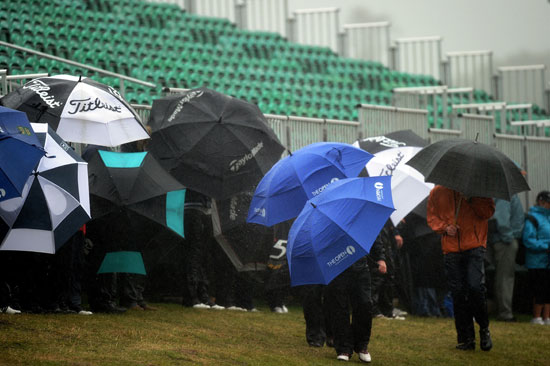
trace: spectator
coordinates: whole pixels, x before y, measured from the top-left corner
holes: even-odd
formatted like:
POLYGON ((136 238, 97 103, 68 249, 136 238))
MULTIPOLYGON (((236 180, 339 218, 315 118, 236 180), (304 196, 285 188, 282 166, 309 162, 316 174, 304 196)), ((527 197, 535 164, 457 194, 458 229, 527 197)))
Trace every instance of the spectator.
POLYGON ((442 235, 441 242, 444 255, 446 274, 454 305, 455 324, 458 343, 456 348, 460 350, 475 350, 475 342, 474 319, 480 325, 480 348, 485 351, 489 351, 492 347, 487 308, 484 262, 489 218, 493 215, 495 205, 492 198, 468 197, 459 192, 437 185, 431 191, 428 199, 427 214, 427 222, 434 231, 442 235))
POLYGON ((327 288, 326 296, 331 308, 331 328, 334 338, 334 345, 337 355, 337 360, 349 361, 354 351, 358 354, 360 361, 365 362, 371 362, 371 356, 368 349, 372 326, 372 315, 371 278, 368 260, 376 262, 380 272, 385 274, 386 268, 383 244, 378 237, 370 250, 370 254, 360 259, 330 282, 327 288), (352 321, 350 321, 350 305, 352 314, 352 321))
POLYGON ((512 309, 512 304, 515 278, 516 256, 518 249, 518 240, 522 233, 525 213, 518 195, 514 195, 510 201, 499 199, 495 199, 495 212, 492 219, 490 220, 488 240, 488 256, 489 262, 495 266, 495 279, 494 290, 497 308, 497 319, 503 321, 516 321, 512 309))
POLYGON ((531 207, 526 218, 523 234, 523 242, 526 248, 525 261, 525 266, 528 270, 528 276, 529 282, 533 296, 533 318, 530 323, 550 325, 550 220, 550 191, 541 191, 536 198, 536 205, 531 207))

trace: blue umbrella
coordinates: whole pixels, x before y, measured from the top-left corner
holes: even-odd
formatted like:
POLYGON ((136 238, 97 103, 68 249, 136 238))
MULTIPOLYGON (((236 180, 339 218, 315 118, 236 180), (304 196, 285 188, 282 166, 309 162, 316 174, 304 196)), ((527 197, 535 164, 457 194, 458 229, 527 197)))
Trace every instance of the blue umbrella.
POLYGON ((287 258, 289 265, 292 286, 311 284, 327 284, 359 259, 368 253, 383 226, 394 210, 391 192, 391 176, 380 176, 378 177, 344 179, 332 184, 321 194, 308 201, 292 226, 289 235, 287 246, 287 258))
POLYGON ((279 161, 270 169, 258 184, 250 205, 247 222, 270 226, 294 218, 299 214, 307 200, 319 195, 331 183, 346 178, 357 177, 368 161, 374 156, 370 153, 348 144, 331 142, 322 142, 309 145, 293 153, 279 161))
POLYGON ((29 122, 25 113, 8 108, 0 106, 0 201, 21 196, 23 188, 33 170, 45 153, 29 122))

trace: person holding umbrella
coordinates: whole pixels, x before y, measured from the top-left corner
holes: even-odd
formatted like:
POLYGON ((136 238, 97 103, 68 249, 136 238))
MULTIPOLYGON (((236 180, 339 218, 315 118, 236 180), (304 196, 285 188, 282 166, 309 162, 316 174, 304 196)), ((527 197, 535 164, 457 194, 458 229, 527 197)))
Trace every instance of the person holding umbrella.
POLYGON ((494 213, 495 205, 492 198, 480 197, 469 197, 464 194, 441 185, 436 185, 430 193, 427 206, 427 220, 429 225, 433 230, 441 235, 441 241, 444 257, 446 274, 454 305, 455 321, 458 343, 456 348, 460 350, 475 350, 474 318, 480 327, 480 348, 485 351, 489 351, 492 347, 492 341, 490 336, 486 294, 484 260, 485 256, 488 227, 488 221, 494 213))

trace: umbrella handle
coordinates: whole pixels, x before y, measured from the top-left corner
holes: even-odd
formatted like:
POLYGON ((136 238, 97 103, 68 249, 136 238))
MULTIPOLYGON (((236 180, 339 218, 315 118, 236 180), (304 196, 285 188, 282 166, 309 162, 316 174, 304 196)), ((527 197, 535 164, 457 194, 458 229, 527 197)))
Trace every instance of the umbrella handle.
POLYGON ((462 200, 462 196, 461 198, 460 196, 459 201, 456 207, 455 212, 455 225, 457 222, 457 220, 461 205, 462 200))

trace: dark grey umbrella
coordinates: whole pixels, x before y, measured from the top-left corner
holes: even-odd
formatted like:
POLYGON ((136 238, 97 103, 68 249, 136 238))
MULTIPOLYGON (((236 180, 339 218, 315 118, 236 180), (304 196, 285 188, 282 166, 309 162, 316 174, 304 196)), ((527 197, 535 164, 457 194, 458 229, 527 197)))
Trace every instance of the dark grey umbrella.
POLYGON ((465 139, 448 139, 433 143, 424 148, 406 163, 416 169, 424 175, 426 181, 445 186, 471 197, 490 197, 510 200, 511 196, 519 192, 530 190, 529 186, 517 165, 509 158, 494 147, 478 142, 465 139))

